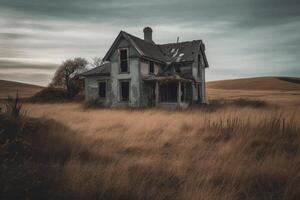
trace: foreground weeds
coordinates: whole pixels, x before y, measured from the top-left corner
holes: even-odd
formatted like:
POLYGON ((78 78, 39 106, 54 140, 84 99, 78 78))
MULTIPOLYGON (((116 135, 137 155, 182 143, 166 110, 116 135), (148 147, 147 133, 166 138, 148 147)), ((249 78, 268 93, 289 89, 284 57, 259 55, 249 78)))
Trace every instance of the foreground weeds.
POLYGON ((235 199, 239 200, 248 199, 300 199, 300 136, 299 115, 296 108, 289 110, 265 106, 259 107, 231 105, 220 108, 216 111, 206 112, 201 109, 194 109, 189 111, 131 110, 88 109, 84 110, 78 104, 64 104, 38 105, 25 105, 28 115, 20 121, 0 116, 1 148, 7 144, 7 139, 2 139, 6 133, 18 135, 13 140, 23 141, 20 148, 11 151, 18 154, 10 157, 2 152, 10 151, 1 149, 1 168, 0 185, 2 199, 144 199, 203 199, 207 200, 224 199, 235 199), (15 125, 8 125, 8 120, 15 125), (18 127, 10 130, 9 127, 18 127))

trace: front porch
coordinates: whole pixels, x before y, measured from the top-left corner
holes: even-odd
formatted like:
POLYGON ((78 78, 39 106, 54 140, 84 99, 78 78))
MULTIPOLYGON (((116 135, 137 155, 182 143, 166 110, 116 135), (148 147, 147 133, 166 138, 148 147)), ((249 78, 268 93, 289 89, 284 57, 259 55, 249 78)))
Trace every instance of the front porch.
POLYGON ((188 107, 192 101, 192 80, 182 78, 178 76, 166 76, 164 77, 149 77, 144 79, 145 84, 148 86, 148 100, 149 106, 153 106, 171 108, 175 108, 179 107, 184 108, 188 107))

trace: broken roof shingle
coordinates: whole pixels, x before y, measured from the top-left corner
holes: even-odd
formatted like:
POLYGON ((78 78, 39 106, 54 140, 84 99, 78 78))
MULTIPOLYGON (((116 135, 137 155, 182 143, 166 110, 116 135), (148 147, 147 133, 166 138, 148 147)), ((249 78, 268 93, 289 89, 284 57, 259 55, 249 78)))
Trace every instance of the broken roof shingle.
POLYGON ((195 40, 193 41, 189 41, 176 43, 162 44, 158 45, 160 49, 163 53, 167 62, 177 62, 190 61, 194 61, 196 53, 197 54, 198 54, 200 45, 203 42, 200 40, 195 40))

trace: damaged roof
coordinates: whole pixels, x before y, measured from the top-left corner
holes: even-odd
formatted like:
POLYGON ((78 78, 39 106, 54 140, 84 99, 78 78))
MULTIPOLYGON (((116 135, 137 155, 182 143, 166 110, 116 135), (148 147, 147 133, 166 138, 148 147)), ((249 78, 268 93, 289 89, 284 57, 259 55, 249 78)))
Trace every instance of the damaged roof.
POLYGON ((195 41, 191 41, 175 43, 163 44, 157 45, 163 53, 167 62, 177 62, 188 61, 192 61, 195 59, 195 55, 198 54, 200 45, 202 44, 202 41, 200 40, 193 40, 195 41))
POLYGON ((157 44, 150 42, 144 40, 125 32, 126 31, 121 31, 111 47, 105 56, 103 60, 107 60, 117 42, 122 36, 130 42, 135 48, 142 57, 154 60, 159 62, 163 64, 167 64, 168 65, 175 62, 191 62, 195 60, 197 54, 201 51, 204 57, 205 67, 209 67, 207 61, 205 54, 205 48, 202 40, 197 40, 165 44, 157 44))
POLYGON ((80 75, 85 76, 96 76, 94 75, 101 76, 105 76, 110 75, 111 70, 110 65, 110 63, 105 63, 101 65, 85 72, 80 75))

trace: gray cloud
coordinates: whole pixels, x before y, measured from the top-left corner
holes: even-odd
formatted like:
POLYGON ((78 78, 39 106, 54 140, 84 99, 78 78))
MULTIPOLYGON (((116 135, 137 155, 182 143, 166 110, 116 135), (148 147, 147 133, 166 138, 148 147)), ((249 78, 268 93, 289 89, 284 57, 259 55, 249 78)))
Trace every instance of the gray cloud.
POLYGON ((14 81, 27 83, 44 86, 48 85, 44 83, 47 83, 45 82, 51 80, 52 76, 52 75, 49 74, 39 73, 30 74, 24 73, 11 74, 3 73, 0 72, 0 79, 3 80, 14 80, 14 81))
POLYGON ((18 70, 26 69, 30 69, 34 70, 35 69, 44 70, 48 70, 53 71, 57 69, 58 67, 59 66, 52 63, 39 63, 41 64, 33 63, 27 63, 19 61, 1 60, 0 61, 0 66, 1 66, 0 70, 5 70, 20 69, 18 70))
MULTIPOLYGON (((155 41, 159 43, 174 42, 178 35, 183 40, 203 39, 207 47, 207 54, 211 67, 208 71, 208 79, 218 79, 245 76, 274 75, 287 75, 300 76, 299 65, 297 59, 300 52, 300 23, 300 0, 288 0, 284 1, 276 0, 189 0, 185 1, 179 0, 166 1, 156 0, 148 1, 138 0, 91 0, 87 1, 79 0, 0 0, 0 59, 18 61, 18 70, 39 70, 39 63, 53 63, 43 68, 46 75, 54 70, 51 66, 56 66, 63 60, 70 57, 79 56, 90 58, 94 56, 103 56, 121 29, 142 37, 142 28, 149 25, 153 27, 155 41), (33 66, 19 63, 24 61, 33 63, 33 66)), ((11 65, 0 61, 0 70, 7 70, 11 65)))

